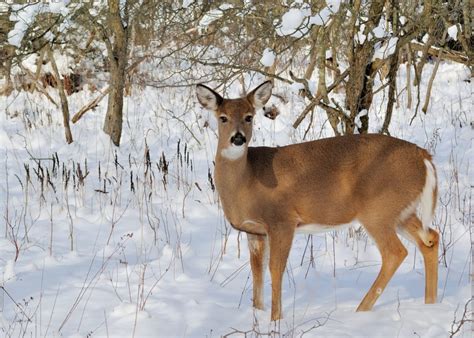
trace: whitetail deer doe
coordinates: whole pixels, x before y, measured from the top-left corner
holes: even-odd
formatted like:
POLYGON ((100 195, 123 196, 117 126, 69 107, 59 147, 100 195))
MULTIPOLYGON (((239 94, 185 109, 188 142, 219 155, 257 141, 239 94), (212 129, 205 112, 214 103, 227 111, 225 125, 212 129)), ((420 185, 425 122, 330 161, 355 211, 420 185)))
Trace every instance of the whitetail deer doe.
POLYGON ((263 284, 267 248, 269 243, 269 263, 272 285, 272 297, 271 320, 282 319, 281 302, 282 279, 294 235, 298 232, 315 232, 328 229, 335 230, 341 225, 357 220, 374 240, 380 252, 382 260, 381 270, 372 286, 356 310, 365 311, 370 310, 399 266, 407 255, 407 251, 397 235, 397 231, 416 243, 424 258, 425 272, 425 303, 435 303, 437 296, 438 264, 438 233, 429 228, 437 199, 437 178, 430 154, 425 150, 411 143, 391 137, 375 134, 341 136, 280 147, 247 147, 252 135, 252 121, 256 111, 268 101, 271 95, 272 82, 266 81, 245 97, 234 99, 225 99, 211 89, 203 85, 197 85, 197 97, 203 107, 215 112, 218 119, 218 145, 215 163, 215 181, 226 218, 234 228, 247 233, 250 252, 250 260, 253 278, 253 307, 263 309, 263 284))

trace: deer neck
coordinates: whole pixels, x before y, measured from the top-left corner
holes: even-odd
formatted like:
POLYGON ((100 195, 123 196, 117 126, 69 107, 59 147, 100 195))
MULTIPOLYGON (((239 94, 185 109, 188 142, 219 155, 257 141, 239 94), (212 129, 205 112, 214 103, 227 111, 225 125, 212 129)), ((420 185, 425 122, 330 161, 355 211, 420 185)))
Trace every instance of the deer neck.
POLYGON ((228 147, 226 148, 219 146, 217 151, 216 158, 215 177, 218 191, 220 195, 225 194, 225 191, 236 191, 240 187, 244 186, 249 177, 248 173, 249 169, 247 156, 248 152, 248 148, 246 144, 239 154, 237 150, 228 147))
POLYGON ((224 212, 228 221, 232 224, 240 224, 242 220, 242 212, 246 209, 241 203, 246 200, 241 197, 245 196, 249 186, 250 176, 250 170, 247 156, 248 150, 246 145, 244 151, 239 158, 233 159, 222 154, 221 148, 219 147, 216 155, 215 176, 215 183, 224 212))

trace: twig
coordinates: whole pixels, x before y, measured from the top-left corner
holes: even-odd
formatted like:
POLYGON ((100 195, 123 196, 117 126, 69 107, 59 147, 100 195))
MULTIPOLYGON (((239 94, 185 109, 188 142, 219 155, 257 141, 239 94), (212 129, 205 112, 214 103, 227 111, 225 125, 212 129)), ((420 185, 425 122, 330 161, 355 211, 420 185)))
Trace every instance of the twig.
POLYGON ((223 280, 220 284, 221 288, 225 286, 233 280, 248 266, 249 262, 247 261, 239 267, 223 280))
MULTIPOLYGON (((317 322, 311 328, 302 331, 300 337, 302 337, 306 334, 313 330, 323 326, 329 321, 331 315, 334 310, 325 314, 327 315, 323 318, 319 318, 313 319, 317 322), (324 319, 321 321, 319 320, 324 319)), ((303 324, 305 324, 304 322, 303 324)))
POLYGON ((196 58, 189 58, 190 62, 195 62, 205 66, 216 67, 221 67, 240 70, 251 71, 257 72, 269 78, 271 78, 279 80, 283 82, 291 84, 291 81, 278 75, 273 74, 262 70, 262 69, 253 67, 233 64, 224 63, 220 62, 205 62, 200 59, 196 58))
MULTIPOLYGON (((37 89, 57 108, 59 107, 58 105, 54 100, 48 93, 41 85, 35 85, 36 90, 37 89)), ((20 69, 24 71, 30 78, 32 80, 36 83, 37 81, 34 75, 30 70, 23 66, 23 65, 21 62, 17 65, 19 65, 20 69)))
POLYGON ((53 52, 50 46, 46 46, 47 50, 48 57, 52 67, 55 78, 56 76, 57 88, 60 99, 62 112, 63 116, 63 123, 65 131, 66 142, 69 144, 73 142, 72 132, 71 131, 69 121, 69 108, 67 98, 65 92, 63 83, 55 60, 53 52))
POLYGON ((187 125, 184 121, 175 115, 174 114, 171 110, 167 109, 167 111, 170 117, 177 120, 178 121, 183 124, 185 128, 191 135, 196 142, 200 145, 201 145, 201 143, 197 137, 195 136, 193 132, 187 125))
MULTIPOLYGON (((408 45, 415 51, 421 51, 432 56, 436 56, 440 54, 442 49, 440 48, 433 47, 429 44, 424 44, 412 42, 408 45)), ((450 50, 443 53, 442 58, 459 63, 469 65, 469 58, 463 53, 458 52, 450 50)))
POLYGON ((304 85, 305 95, 309 100, 313 100, 314 98, 314 97, 311 92, 309 87, 308 80, 304 78, 300 78, 296 77, 292 71, 289 71, 289 74, 291 78, 294 82, 303 84, 304 85))
POLYGON ((431 96, 432 86, 438 70, 440 62, 442 58, 443 52, 443 48, 439 50, 438 58, 435 65, 429 80, 428 86, 426 94, 424 106, 423 105, 422 111, 426 114, 427 112, 430 99, 431 96))
POLYGON ((407 59, 406 66, 406 70, 407 90, 407 108, 411 110, 412 105, 412 101, 411 80, 411 72, 412 56, 412 52, 409 44, 407 44, 406 47, 407 59))
POLYGON ((350 119, 342 110, 333 107, 323 102, 318 102, 318 106, 319 106, 325 110, 328 114, 329 115, 334 115, 340 118, 346 122, 347 123, 351 122, 350 121, 350 119))
MULTIPOLYGON (((305 118, 310 111, 317 105, 319 105, 319 101, 321 100, 323 95, 321 93, 317 95, 303 111, 298 117, 293 124, 293 128, 298 128, 298 127, 305 118)), ((340 76, 336 78, 332 84, 328 87, 327 92, 328 94, 344 80, 349 73, 349 69, 346 69, 340 76)))
POLYGON ((471 302, 473 298, 472 297, 465 303, 463 315, 460 320, 456 322, 456 315, 457 309, 456 309, 454 317, 454 319, 451 325, 450 338, 455 336, 466 322, 473 322, 472 315, 472 311, 468 311, 468 307, 471 302), (454 327, 457 323, 457 327, 455 329, 454 327))
POLYGON ((101 100, 110 92, 111 88, 107 87, 101 94, 82 108, 73 116, 71 122, 75 123, 80 119, 81 119, 84 114, 90 110, 96 107, 101 100))
POLYGON ((56 305, 60 290, 60 286, 58 286, 58 289, 57 289, 53 304, 52 309, 50 312, 49 320, 48 323, 45 334, 43 335, 46 337, 48 336, 48 332, 51 325, 52 319, 56 305))
POLYGON ((9 293, 4 287, 5 286, 0 286, 0 287, 8 297, 15 305, 28 320, 28 322, 32 322, 32 320, 25 312, 22 308, 13 298, 9 293))

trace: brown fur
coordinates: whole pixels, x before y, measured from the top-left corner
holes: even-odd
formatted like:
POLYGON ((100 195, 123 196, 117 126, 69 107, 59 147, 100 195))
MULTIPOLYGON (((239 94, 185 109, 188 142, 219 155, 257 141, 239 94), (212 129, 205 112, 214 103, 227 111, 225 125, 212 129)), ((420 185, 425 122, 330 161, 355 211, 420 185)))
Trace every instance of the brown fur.
POLYGON ((245 121, 246 116, 255 113, 253 97, 255 90, 246 97, 232 100, 219 98, 221 102, 215 110, 216 116, 227 116, 228 122, 219 124, 219 141, 216 157, 215 180, 226 218, 237 229, 248 233, 251 244, 251 264, 254 281, 254 307, 263 308, 262 290, 263 280, 263 250, 261 246, 267 236, 270 249, 270 270, 272 281, 272 321, 281 318, 281 287, 283 274, 295 231, 300 226, 317 223, 336 227, 356 219, 361 222, 367 232, 374 240, 382 256, 382 266, 379 275, 359 306, 358 311, 370 310, 393 275, 408 253, 395 232, 399 228, 417 243, 424 257, 426 270, 426 303, 436 302, 437 274, 437 252, 438 234, 430 229, 433 245, 429 247, 420 239, 421 223, 414 214, 400 224, 400 214, 420 196, 426 181, 426 169, 424 159, 431 160, 431 156, 424 150, 411 143, 388 136, 373 134, 343 136, 274 148, 266 147, 246 147, 242 157, 232 160, 222 156, 221 150, 229 146, 231 137, 236 131, 243 132, 249 141, 252 134, 252 124, 245 121))

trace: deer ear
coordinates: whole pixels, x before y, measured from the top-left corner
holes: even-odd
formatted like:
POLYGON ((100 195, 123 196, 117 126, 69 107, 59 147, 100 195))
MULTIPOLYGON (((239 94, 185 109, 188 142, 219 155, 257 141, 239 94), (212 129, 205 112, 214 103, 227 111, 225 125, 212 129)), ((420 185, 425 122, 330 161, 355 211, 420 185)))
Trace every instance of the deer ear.
POLYGON ((264 106, 270 98, 271 96, 273 85, 271 81, 266 81, 260 85, 250 93, 247 96, 248 99, 252 104, 255 109, 258 109, 264 106))
POLYGON ((217 93, 205 85, 199 84, 196 87, 196 91, 197 97, 201 105, 205 108, 213 111, 217 111, 218 107, 222 104, 223 100, 223 98, 217 93))

